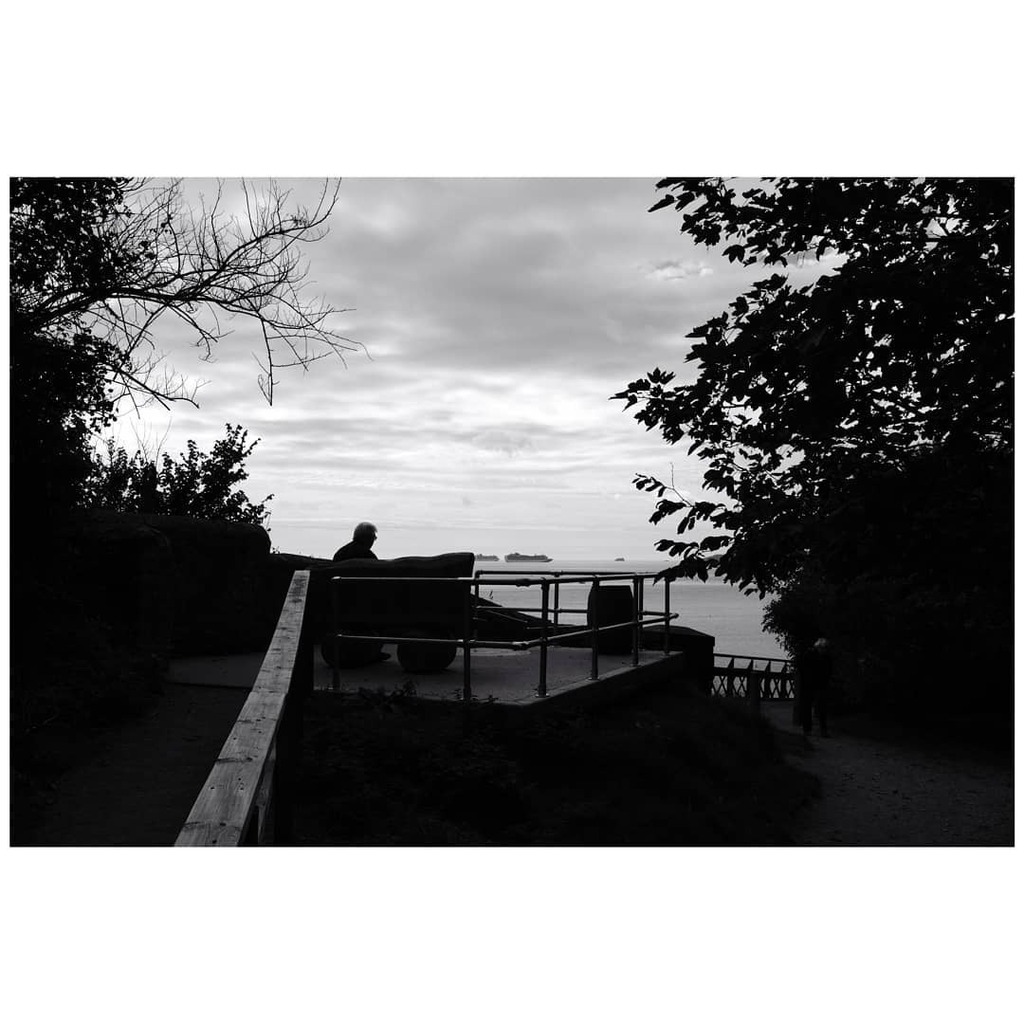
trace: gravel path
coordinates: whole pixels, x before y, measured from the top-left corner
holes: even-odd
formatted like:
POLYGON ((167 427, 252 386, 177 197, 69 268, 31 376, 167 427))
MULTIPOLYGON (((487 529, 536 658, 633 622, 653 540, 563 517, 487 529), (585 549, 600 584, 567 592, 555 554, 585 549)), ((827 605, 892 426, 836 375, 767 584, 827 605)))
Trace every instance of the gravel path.
POLYGON ((795 824, 793 839, 798 845, 883 846, 1013 846, 1013 769, 960 749, 940 751, 843 733, 841 720, 830 739, 812 737, 810 749, 804 749, 801 733, 792 723, 791 704, 767 703, 762 710, 781 734, 792 761, 820 778, 823 796, 806 807, 795 824))

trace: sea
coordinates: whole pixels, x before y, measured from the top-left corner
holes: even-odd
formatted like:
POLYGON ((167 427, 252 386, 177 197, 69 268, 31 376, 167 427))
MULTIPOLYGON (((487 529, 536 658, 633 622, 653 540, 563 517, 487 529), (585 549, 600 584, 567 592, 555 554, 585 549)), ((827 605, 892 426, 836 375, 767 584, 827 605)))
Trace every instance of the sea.
MULTIPOLYGON (((765 603, 755 595, 745 595, 736 587, 714 579, 707 581, 676 579, 670 585, 671 611, 680 615, 672 622, 715 636, 715 653, 760 658, 785 658, 786 654, 776 639, 761 629, 761 622, 765 603)), ((475 569, 486 573, 512 571, 521 577, 533 570, 567 573, 658 573, 671 564, 664 561, 565 560, 555 559, 547 563, 531 562, 506 563, 502 556, 498 562, 476 560, 475 569)), ((541 604, 540 587, 517 587, 501 584, 501 575, 483 577, 480 591, 481 597, 506 605, 539 611, 541 604)), ((585 613, 590 584, 564 584, 560 587, 559 604, 562 609, 572 609, 585 613)), ((646 610, 662 610, 664 606, 664 584, 646 580, 644 601, 646 610)), ((584 624, 586 614, 567 614, 563 613, 561 622, 584 624)))

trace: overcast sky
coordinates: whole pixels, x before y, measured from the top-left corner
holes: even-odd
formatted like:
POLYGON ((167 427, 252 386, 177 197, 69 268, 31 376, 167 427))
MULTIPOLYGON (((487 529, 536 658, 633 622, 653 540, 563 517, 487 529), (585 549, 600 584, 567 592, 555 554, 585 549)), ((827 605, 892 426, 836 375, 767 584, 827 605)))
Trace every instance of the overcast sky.
MULTIPOLYGON (((698 493, 700 465, 643 428, 610 396, 657 365, 689 378, 687 331, 724 307, 757 273, 740 269, 682 236, 676 211, 646 212, 657 197, 654 179, 505 178, 345 179, 326 239, 307 246, 310 294, 351 309, 334 324, 365 348, 346 359, 320 361, 308 372, 284 371, 271 408, 259 392, 253 355, 260 339, 243 320, 218 348, 213 363, 200 363, 171 318, 157 330, 158 341, 173 366, 207 382, 199 392, 199 410, 178 403, 169 414, 156 406, 119 422, 118 438, 131 448, 135 434, 175 455, 193 438, 207 451, 229 422, 243 424, 259 441, 244 490, 254 502, 273 494, 269 527, 275 548, 326 556, 349 537, 356 521, 367 519, 379 525, 378 552, 383 558, 455 550, 544 552, 555 558, 663 558, 652 546, 675 527, 648 523, 652 499, 631 487, 637 471, 674 479, 684 494, 698 493)), ((280 182, 298 202, 312 202, 322 182, 304 179, 280 182)), ((188 192, 212 194, 217 183, 190 180, 188 192)))
MULTIPOLYGON (((6 14, 4 139, 12 174, 115 174, 131 168, 353 170, 368 174, 754 170, 812 174, 1015 174, 1020 63, 1010 4, 922 5, 668 5, 409 5, 289 5, 188 4, 164 8, 54 5, 11 5, 6 14), (178 74, 182 52, 196 56, 191 73, 178 74)), ((207 377, 200 412, 177 409, 165 446, 174 453, 192 436, 208 449, 230 419, 262 437, 245 487, 256 500, 273 490, 271 540, 281 549, 330 554, 360 517, 378 520, 380 553, 533 549, 556 555, 646 555, 663 531, 646 523, 651 501, 630 488, 634 471, 668 472, 691 488, 700 476, 681 451, 667 448, 606 397, 657 364, 683 371, 687 331, 735 295, 741 272, 686 242, 674 211, 645 212, 654 199, 653 180, 346 180, 328 239, 309 249, 313 278, 337 305, 356 307, 341 322, 373 355, 283 378, 272 410, 261 401, 245 328, 221 348, 216 365, 195 368, 169 329, 162 338, 176 365, 207 377)), ((593 1021, 664 1016, 666 1007, 721 1015, 722 1005, 774 1022, 793 1011, 775 992, 776 964, 746 963, 747 986, 734 986, 734 965, 705 952, 728 943, 739 911, 755 937, 782 947, 806 943, 806 916, 792 913, 794 892, 827 892, 830 960, 857 959, 870 946, 912 980, 949 964, 943 983, 905 994, 942 1022, 1008 998, 991 969, 1006 952, 1011 860, 971 872, 963 850, 923 859, 848 851, 852 871, 770 848, 755 853, 775 884, 740 869, 730 850, 682 851, 705 885, 679 884, 679 850, 627 850, 451 851, 304 850, 286 900, 251 906, 256 864, 174 866, 152 887, 152 857, 111 859, 104 850, 75 851, 95 885, 21 857, 5 896, 15 928, 33 936, 40 927, 39 891, 61 912, 75 999, 104 982, 112 950, 125 970, 101 992, 111 1021, 125 1020, 175 966, 190 971, 198 937, 179 907, 200 904, 230 918, 297 936, 274 962, 291 998, 317 1008, 308 958, 341 938, 349 967, 345 999, 368 1021, 423 1011, 394 986, 395 958, 376 955, 398 920, 405 990, 439 1003, 453 1022, 474 1019, 500 990, 506 1019, 538 1003, 593 1021), (527 984, 505 985, 508 963, 535 945, 540 921, 554 955, 533 959, 527 984), (449 948, 471 965, 452 986, 449 948), (362 885, 323 886, 337 868, 362 885), (681 994, 679 961, 697 965, 681 994), (897 907, 900 928, 879 931, 897 907)), ((875 982, 842 990, 851 1020, 905 996, 884 969, 875 982)), ((47 959, 21 957, 13 1005, 55 998, 47 959)), ((811 970, 801 983, 811 999, 835 997, 828 970, 811 970)), ((237 973, 249 968, 247 945, 210 950, 237 973)), ((225 994, 200 982, 201 997, 212 1006, 225 994)), ((156 437, 167 418, 146 413, 156 437)))

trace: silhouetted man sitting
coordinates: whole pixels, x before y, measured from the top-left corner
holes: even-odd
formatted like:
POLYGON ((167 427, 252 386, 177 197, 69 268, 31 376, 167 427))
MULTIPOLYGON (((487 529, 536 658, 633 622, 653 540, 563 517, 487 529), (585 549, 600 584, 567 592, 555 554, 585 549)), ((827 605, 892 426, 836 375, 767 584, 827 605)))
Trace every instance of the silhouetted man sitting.
POLYGON ((340 561, 363 558, 376 560, 377 556, 371 551, 377 537, 377 530, 374 524, 367 522, 361 522, 355 527, 352 540, 337 550, 333 557, 332 561, 340 561))
MULTIPOLYGON (((390 654, 382 651, 382 644, 374 641, 364 641, 350 640, 324 646, 324 657, 332 664, 337 653, 338 667, 349 668, 359 667, 390 658, 390 654)), ((379 560, 372 550, 377 536, 377 530, 374 524, 367 522, 360 522, 353 531, 353 539, 335 552, 332 561, 336 562, 358 559, 379 560)), ((373 632, 368 625, 355 623, 349 628, 352 633, 368 633, 373 632)))

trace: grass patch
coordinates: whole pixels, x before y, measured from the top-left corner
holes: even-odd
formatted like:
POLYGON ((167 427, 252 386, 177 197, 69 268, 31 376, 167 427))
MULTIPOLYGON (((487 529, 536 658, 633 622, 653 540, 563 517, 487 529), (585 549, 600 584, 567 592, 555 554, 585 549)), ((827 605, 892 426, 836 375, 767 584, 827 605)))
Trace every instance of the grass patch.
POLYGON ((815 778, 786 764, 770 725, 737 704, 702 696, 682 686, 645 694, 587 712, 549 712, 529 718, 495 704, 421 702, 408 694, 365 693, 354 698, 316 692, 307 700, 295 822, 297 843, 311 845, 633 845, 783 845, 790 841, 788 826, 797 808, 818 790, 815 778))

